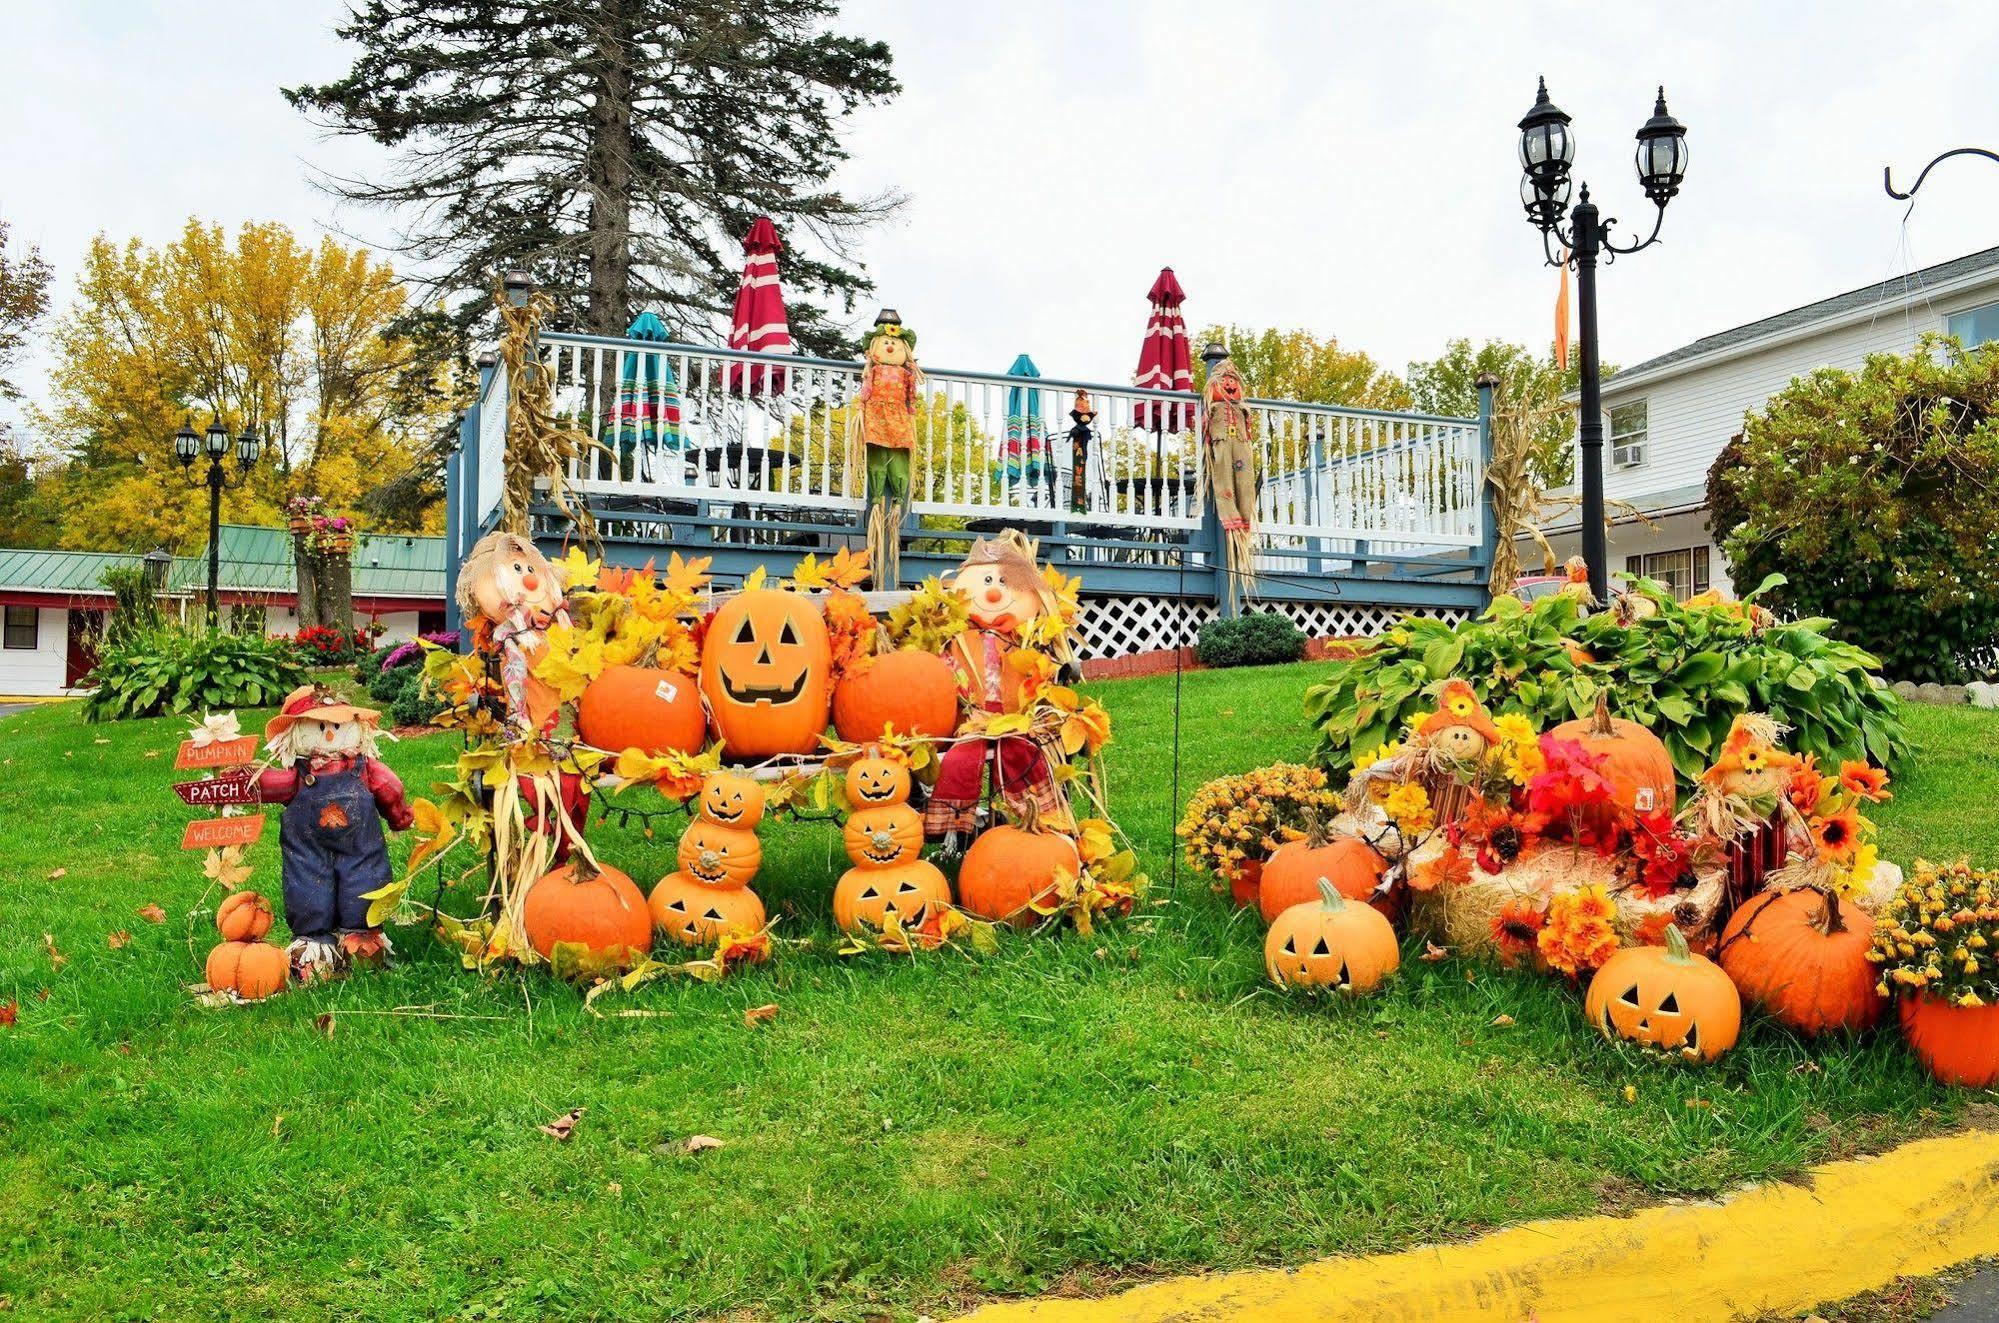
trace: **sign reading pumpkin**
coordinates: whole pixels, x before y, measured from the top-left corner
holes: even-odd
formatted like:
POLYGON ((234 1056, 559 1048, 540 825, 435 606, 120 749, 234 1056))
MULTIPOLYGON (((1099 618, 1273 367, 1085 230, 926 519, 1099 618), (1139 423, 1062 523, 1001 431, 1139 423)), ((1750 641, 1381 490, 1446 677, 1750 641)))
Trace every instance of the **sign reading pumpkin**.
POLYGON ((736 759, 758 760, 781 754, 814 753, 829 720, 831 657, 830 639, 822 615, 812 601, 797 592, 758 588, 741 592, 723 604, 710 621, 702 647, 700 683, 727 754, 736 759))

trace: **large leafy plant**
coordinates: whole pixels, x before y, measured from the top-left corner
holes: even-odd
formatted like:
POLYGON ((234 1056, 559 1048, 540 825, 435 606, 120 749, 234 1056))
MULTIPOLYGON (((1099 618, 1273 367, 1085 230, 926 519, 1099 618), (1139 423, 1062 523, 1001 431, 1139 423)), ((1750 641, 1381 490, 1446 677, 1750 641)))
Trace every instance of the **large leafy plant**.
POLYGON ((1830 763, 1865 758, 1887 766, 1908 752, 1898 699, 1876 678, 1876 658, 1827 634, 1832 621, 1818 618, 1776 623, 1750 602, 1682 605, 1647 580, 1634 588, 1634 599, 1649 602, 1652 614, 1621 623, 1619 612, 1586 613, 1571 596, 1548 596, 1529 606, 1510 596, 1496 599, 1482 616, 1457 624, 1410 616, 1359 657, 1334 663, 1328 680, 1307 690, 1305 712, 1321 728, 1320 760, 1337 774, 1390 740, 1402 738, 1411 719, 1434 708, 1436 689, 1446 678, 1463 677, 1494 713, 1521 713, 1542 728, 1590 713, 1600 692, 1609 691, 1612 713, 1646 724, 1665 742, 1682 779, 1689 782, 1714 761, 1737 714, 1763 711, 1792 728, 1791 747, 1830 763))
POLYGON ((140 633, 106 648, 88 682, 94 687, 84 706, 87 720, 99 721, 273 704, 310 678, 291 642, 259 635, 161 628, 140 633))

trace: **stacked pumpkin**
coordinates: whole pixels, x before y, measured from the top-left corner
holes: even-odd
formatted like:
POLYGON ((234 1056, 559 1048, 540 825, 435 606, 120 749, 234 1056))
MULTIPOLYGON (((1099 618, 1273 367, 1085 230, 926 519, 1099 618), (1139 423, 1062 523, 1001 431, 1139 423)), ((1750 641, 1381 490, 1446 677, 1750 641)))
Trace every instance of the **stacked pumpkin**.
POLYGON ((844 932, 882 931, 892 919, 904 931, 918 930, 937 909, 952 904, 952 890, 942 872, 921 857, 923 830, 920 814, 907 802, 913 785, 907 763, 871 745, 846 769, 845 788, 851 811, 843 832, 843 844, 853 866, 840 877, 833 896, 834 918, 844 932))
POLYGON ((711 945, 730 932, 755 933, 766 925, 766 912, 762 901, 750 887, 762 864, 762 849, 757 833, 766 805, 765 789, 757 782, 738 773, 723 771, 707 775, 696 803, 695 817, 677 845, 677 870, 664 876, 649 895, 650 922, 668 939, 689 947, 711 945))
POLYGON ((204 975, 212 991, 227 992, 244 1001, 259 1001, 283 989, 289 977, 289 962, 284 949, 264 940, 275 920, 271 905, 260 893, 244 889, 228 895, 217 909, 216 925, 223 940, 207 956, 204 975))

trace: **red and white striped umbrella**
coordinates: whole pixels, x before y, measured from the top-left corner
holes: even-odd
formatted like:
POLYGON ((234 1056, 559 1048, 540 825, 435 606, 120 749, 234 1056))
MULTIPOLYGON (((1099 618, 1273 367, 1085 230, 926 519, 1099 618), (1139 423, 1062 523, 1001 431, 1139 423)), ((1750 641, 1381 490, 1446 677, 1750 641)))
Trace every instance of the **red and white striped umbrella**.
MULTIPOLYGON (((1133 384, 1138 387, 1192 393, 1193 387, 1190 350, 1181 308, 1185 295, 1171 268, 1163 268, 1147 295, 1152 307, 1133 384)), ((1193 405, 1140 402, 1134 413, 1134 426, 1157 431, 1180 431, 1192 426, 1193 405)))
MULTIPOLYGON (((773 353, 793 353, 778 271, 777 255, 783 245, 770 218, 759 215, 744 238, 745 266, 734 306, 729 346, 733 349, 773 353)), ((784 391, 786 375, 785 369, 764 364, 737 364, 730 367, 729 389, 741 391, 747 375, 749 394, 784 391)))

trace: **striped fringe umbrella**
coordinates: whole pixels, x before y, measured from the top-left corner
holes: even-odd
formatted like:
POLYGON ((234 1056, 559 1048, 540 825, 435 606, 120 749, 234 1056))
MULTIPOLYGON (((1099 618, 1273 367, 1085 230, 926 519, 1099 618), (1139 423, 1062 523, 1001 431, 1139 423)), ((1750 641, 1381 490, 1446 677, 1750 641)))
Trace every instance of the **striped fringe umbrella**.
MULTIPOLYGON (((1185 296, 1171 268, 1163 268, 1147 295, 1152 307, 1133 385, 1150 389, 1193 393, 1191 358, 1184 321, 1180 309, 1185 296)), ((1192 427, 1194 404, 1165 404, 1142 401, 1135 410, 1134 425, 1140 429, 1180 432, 1192 427)))
MULTIPOLYGON (((1006 435, 1002 449, 1000 475, 1009 486, 1025 482, 1031 489, 1040 485, 1048 457, 1040 390, 1021 386, 1008 387, 1006 399, 1006 435)), ((1040 373, 1029 355, 1021 353, 1006 372, 1008 376, 1038 379, 1040 373)))
MULTIPOLYGON (((778 271, 777 255, 783 245, 770 218, 759 215, 744 239, 745 266, 734 306, 729 345, 732 349, 774 353, 793 353, 778 271)), ((741 392, 747 377, 749 394, 780 393, 785 389, 786 370, 761 363, 747 365, 739 363, 730 368, 729 388, 741 392)))
MULTIPOLYGON (((638 449, 652 450, 656 448, 678 451, 683 445, 680 398, 674 373, 664 354, 628 350, 623 356, 616 419, 616 448, 621 456, 628 456, 638 449)), ((654 313, 642 311, 625 331, 628 340, 663 343, 670 339, 666 326, 654 313)))

